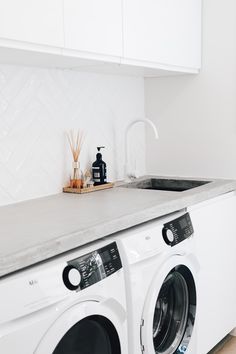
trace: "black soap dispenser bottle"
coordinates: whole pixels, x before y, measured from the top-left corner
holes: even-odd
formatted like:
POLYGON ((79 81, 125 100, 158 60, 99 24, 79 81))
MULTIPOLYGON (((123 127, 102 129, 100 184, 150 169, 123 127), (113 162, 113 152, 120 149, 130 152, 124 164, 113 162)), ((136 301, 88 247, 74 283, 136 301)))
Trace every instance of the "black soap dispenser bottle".
POLYGON ((96 155, 96 160, 92 165, 92 175, 94 183, 95 186, 107 183, 107 177, 106 164, 102 159, 102 155, 100 152, 101 148, 105 148, 104 146, 101 146, 97 147, 98 152, 96 155))

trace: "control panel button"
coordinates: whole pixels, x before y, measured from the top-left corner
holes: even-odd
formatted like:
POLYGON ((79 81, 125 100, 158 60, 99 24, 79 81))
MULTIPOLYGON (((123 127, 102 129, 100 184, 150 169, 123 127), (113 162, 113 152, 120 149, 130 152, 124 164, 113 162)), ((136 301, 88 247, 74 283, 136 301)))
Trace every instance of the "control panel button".
POLYGON ((169 245, 171 245, 174 240, 174 235, 171 229, 170 229, 166 227, 164 227, 162 231, 163 237, 165 242, 169 245))
POLYGON ((74 290, 78 289, 79 286, 81 281, 81 275, 78 269, 71 265, 69 265, 64 268, 64 269, 62 277, 63 277, 63 281, 66 287, 70 290, 74 290))

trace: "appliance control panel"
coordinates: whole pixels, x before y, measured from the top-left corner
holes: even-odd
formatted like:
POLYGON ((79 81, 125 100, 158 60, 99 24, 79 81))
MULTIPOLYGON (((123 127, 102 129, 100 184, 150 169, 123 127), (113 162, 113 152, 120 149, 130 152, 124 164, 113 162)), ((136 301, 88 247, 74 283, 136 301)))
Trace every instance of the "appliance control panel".
POLYGON ((75 259, 68 261, 66 266, 63 271, 63 281, 66 287, 71 290, 82 290, 94 284, 111 275, 117 271, 122 268, 121 258, 120 257, 116 242, 113 243, 87 254, 75 259))
POLYGON ((194 232, 193 227, 189 213, 185 213, 185 214, 169 222, 165 223, 163 229, 162 228, 162 233, 164 240, 168 245, 173 246, 174 246, 181 242, 190 237, 193 233, 194 232))

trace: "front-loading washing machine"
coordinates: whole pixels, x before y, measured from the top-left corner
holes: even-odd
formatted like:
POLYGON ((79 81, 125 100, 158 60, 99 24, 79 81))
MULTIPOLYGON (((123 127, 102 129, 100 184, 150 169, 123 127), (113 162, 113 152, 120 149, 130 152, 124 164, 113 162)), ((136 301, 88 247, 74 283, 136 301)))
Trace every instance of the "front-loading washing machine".
POLYGON ((183 353, 190 354, 197 354, 196 334, 197 292, 197 276, 199 269, 199 265, 194 253, 194 245, 193 228, 189 213, 183 210, 141 225, 120 234, 117 240, 123 264, 125 268, 127 295, 128 319, 129 347, 129 354, 178 354, 183 353))
POLYGON ((128 354, 127 341, 127 317, 124 273, 116 241, 104 240, 80 248, 74 251, 8 276, 0 280, 0 353, 11 354, 128 354))

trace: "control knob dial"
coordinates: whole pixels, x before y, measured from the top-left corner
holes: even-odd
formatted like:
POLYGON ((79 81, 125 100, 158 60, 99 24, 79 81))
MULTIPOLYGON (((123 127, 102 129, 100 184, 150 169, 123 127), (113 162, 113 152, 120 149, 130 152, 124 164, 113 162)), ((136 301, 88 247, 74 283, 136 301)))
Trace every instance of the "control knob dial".
POLYGON ((78 289, 79 286, 81 281, 81 276, 80 272, 77 268, 72 265, 68 265, 64 268, 62 276, 63 280, 63 281, 66 287, 70 290, 74 290, 78 289))
POLYGON ((166 227, 164 227, 162 231, 162 234, 165 242, 169 245, 171 245, 173 243, 174 239, 174 235, 172 230, 166 227))

